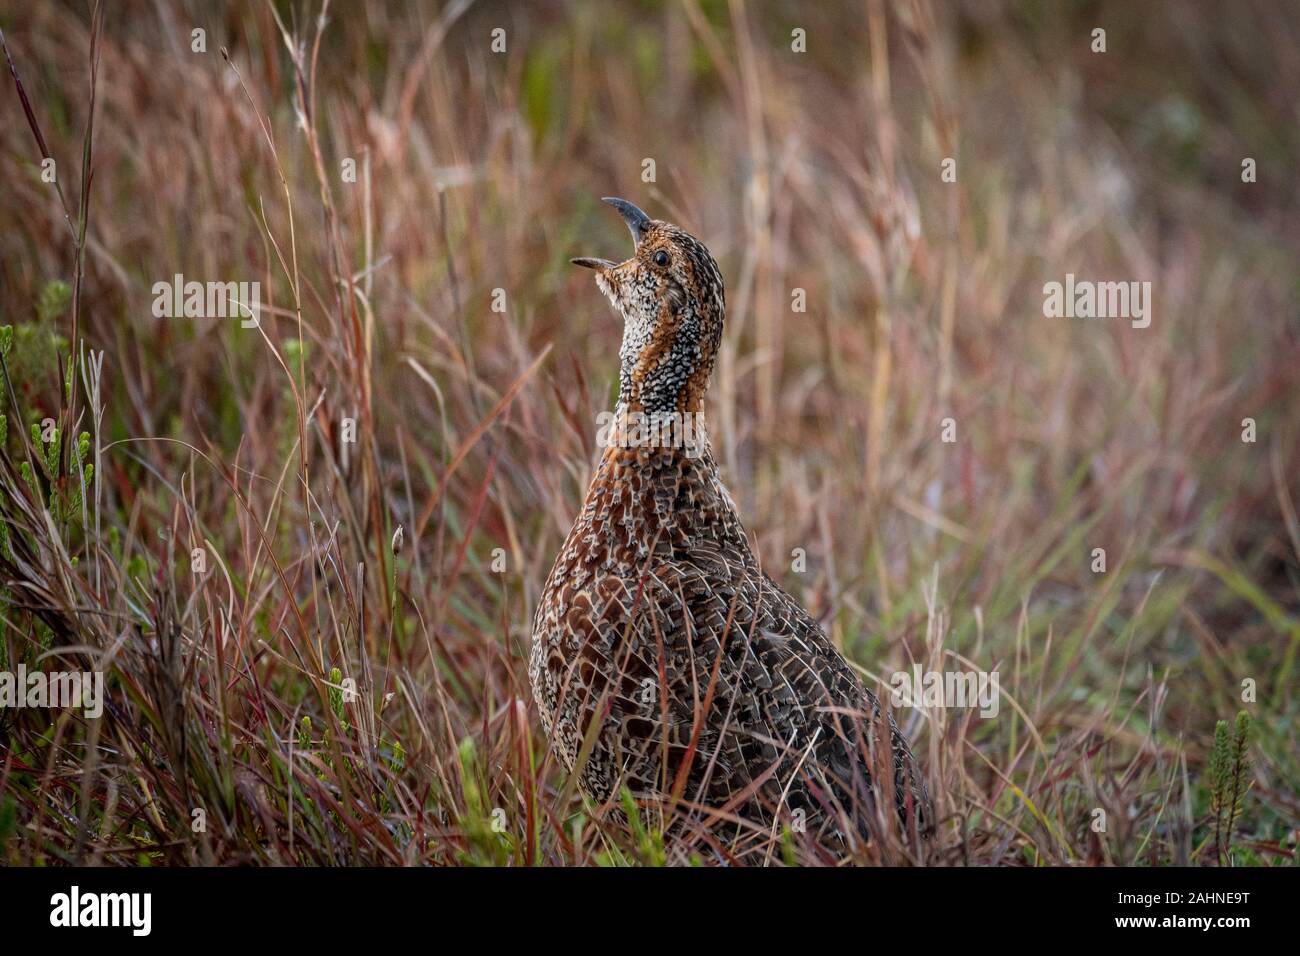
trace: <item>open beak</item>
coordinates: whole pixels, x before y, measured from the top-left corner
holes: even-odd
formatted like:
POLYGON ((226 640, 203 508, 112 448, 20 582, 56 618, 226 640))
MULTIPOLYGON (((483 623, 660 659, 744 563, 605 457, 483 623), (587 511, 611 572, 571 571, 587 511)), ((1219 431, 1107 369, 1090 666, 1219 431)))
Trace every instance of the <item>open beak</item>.
POLYGON ((577 257, 570 260, 572 264, 600 271, 615 268, 617 264, 607 259, 594 257, 577 257))
POLYGON ((634 242, 634 247, 638 248, 644 236, 649 229, 651 221, 649 216, 632 203, 617 197, 603 197, 602 201, 612 206, 618 211, 631 232, 634 242))
MULTIPOLYGON (((634 241, 634 248, 638 247, 649 229, 651 221, 649 216, 632 203, 617 197, 603 197, 602 201, 614 207, 627 225, 634 241)), ((573 264, 602 271, 614 268, 618 265, 608 259, 592 257, 578 257, 570 260, 573 264)))

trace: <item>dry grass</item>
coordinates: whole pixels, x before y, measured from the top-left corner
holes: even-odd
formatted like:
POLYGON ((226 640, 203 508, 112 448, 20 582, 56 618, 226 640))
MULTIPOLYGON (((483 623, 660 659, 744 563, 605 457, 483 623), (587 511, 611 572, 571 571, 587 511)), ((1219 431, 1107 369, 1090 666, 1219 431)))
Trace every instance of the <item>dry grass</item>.
MULTIPOLYGON (((114 3, 101 28, 82 5, 11 4, 0 25, 60 186, 40 180, 41 151, 10 76, 0 97, 0 321, 18 327, 5 367, 3 638, 5 665, 106 671, 110 701, 100 722, 72 710, 0 710, 0 858, 9 863, 646 863, 728 858, 665 836, 654 812, 628 826, 585 806, 548 750, 530 703, 526 663, 533 605, 593 468, 596 414, 611 405, 619 327, 572 254, 618 255, 627 236, 596 197, 622 194, 708 241, 728 277, 729 329, 708 412, 726 478, 770 571, 821 616, 834 639, 875 678, 905 667, 998 670, 1004 694, 996 720, 961 711, 901 711, 943 819, 924 846, 884 838, 857 853, 858 862, 957 864, 1271 864, 1295 860, 1300 781, 1296 656, 1300 641, 1298 180, 1300 19, 1282 4, 1195 2, 1139 13, 1130 4, 752 5, 689 0, 612 17, 599 5, 332 5, 322 31, 315 4, 114 3), (1207 772, 1216 722, 1246 709, 1253 723, 1251 787, 1229 854, 1216 852, 1207 772), (1153 325, 1042 317, 1042 284, 1066 275, 1154 283, 1153 325), (154 319, 151 286, 172 277, 262 282, 261 330, 227 319, 154 319), (90 482, 69 454, 33 486, 19 471, 39 453, 26 431, 49 416, 64 434, 89 433, 90 482), (1108 27, 1108 53, 1087 49, 1095 25, 1108 27), (1258 183, 1240 182, 1241 157, 1258 160, 1258 183), (943 157, 958 157, 958 182, 940 181, 943 157), (808 30, 808 53, 790 52, 793 27, 808 30), (492 28, 507 29, 507 53, 490 51, 492 28), (193 28, 207 29, 207 53, 190 52, 193 28), (644 157, 656 159, 657 184, 640 182, 644 157), (806 289, 807 313, 791 312, 791 289, 806 289), (77 359, 72 390, 60 378, 69 352, 77 359), (1090 570, 1095 547, 1107 549, 1107 573, 1090 570), (942 419, 955 420, 957 442, 939 441, 942 419), (206 549, 208 572, 191 572, 194 548, 206 549)), ((771 848, 774 861, 824 862, 792 837, 771 848)))

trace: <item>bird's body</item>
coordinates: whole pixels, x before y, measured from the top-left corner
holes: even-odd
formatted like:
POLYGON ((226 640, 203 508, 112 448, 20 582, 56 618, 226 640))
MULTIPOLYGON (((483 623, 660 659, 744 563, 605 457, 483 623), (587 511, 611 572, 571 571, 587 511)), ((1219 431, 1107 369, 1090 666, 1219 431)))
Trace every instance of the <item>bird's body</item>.
POLYGON ((762 571, 714 461, 703 427, 702 400, 721 335, 723 300, 721 276, 706 249, 688 234, 617 201, 637 241, 637 254, 621 266, 597 259, 598 283, 625 317, 620 400, 598 470, 541 595, 534 626, 530 674, 542 722, 559 757, 595 801, 609 801, 625 787, 641 801, 673 802, 705 826, 728 825, 737 835, 766 833, 780 822, 821 837, 866 834, 879 798, 894 802, 904 820, 921 815, 925 789, 904 737, 806 610, 762 571))

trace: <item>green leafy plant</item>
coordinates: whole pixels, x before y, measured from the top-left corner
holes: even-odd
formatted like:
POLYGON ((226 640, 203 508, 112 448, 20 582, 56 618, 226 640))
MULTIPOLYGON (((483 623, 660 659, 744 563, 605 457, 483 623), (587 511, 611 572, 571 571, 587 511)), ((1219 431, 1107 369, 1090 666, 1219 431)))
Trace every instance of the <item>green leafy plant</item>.
POLYGON ((1230 859, 1232 831, 1244 808, 1244 798, 1252 783, 1248 779, 1251 724, 1249 716, 1244 710, 1237 714, 1234 731, 1230 732, 1227 721, 1218 720, 1209 764, 1210 808, 1214 818, 1214 835, 1216 858, 1221 866, 1226 856, 1230 859))
POLYGON ((42 290, 37 305, 37 314, 41 324, 48 324, 54 322, 64 314, 71 303, 72 291, 66 282, 56 279, 47 283, 42 290))
MULTIPOLYGON (((77 524, 80 520, 83 500, 83 489, 90 486, 94 477, 94 465, 87 462, 90 440, 90 434, 83 431, 73 447, 66 470, 61 468, 62 436, 57 427, 52 427, 46 432, 38 422, 31 425, 31 443, 37 451, 36 461, 45 485, 49 489, 47 502, 50 513, 57 523, 77 524)), ((20 461, 18 470, 35 497, 42 498, 42 483, 27 461, 20 461)))

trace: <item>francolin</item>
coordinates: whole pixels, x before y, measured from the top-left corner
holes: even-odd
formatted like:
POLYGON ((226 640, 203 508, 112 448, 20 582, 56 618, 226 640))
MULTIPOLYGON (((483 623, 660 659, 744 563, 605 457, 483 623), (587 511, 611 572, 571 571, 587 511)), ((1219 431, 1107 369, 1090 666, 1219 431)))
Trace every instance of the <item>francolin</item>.
POLYGON ((906 831, 927 826, 929 813, 922 777, 903 735, 806 609, 763 572, 720 475, 702 427, 703 399, 722 339, 725 299, 719 265, 701 242, 674 224, 650 218, 630 202, 607 197, 632 231, 635 254, 622 263, 592 257, 571 260, 596 272, 596 284, 624 319, 619 397, 597 472, 541 594, 534 624, 529 675, 544 727, 560 758, 594 802, 614 806, 625 786, 640 803, 676 809, 675 819, 729 835, 732 851, 769 843, 782 825, 829 848, 867 839, 892 801, 906 831))

